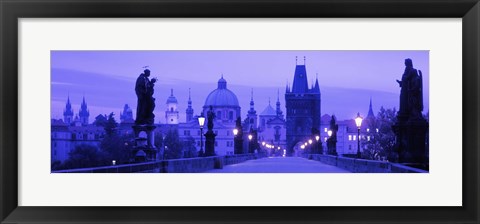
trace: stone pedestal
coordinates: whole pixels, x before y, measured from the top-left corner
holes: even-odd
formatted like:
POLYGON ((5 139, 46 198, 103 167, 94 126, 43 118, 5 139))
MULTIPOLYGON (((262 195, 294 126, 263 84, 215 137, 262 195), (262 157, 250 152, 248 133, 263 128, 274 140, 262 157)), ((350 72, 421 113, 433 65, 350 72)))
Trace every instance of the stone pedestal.
POLYGON ((428 165, 428 160, 426 156, 426 136, 428 128, 428 122, 424 118, 420 117, 413 119, 406 120, 404 116, 399 115, 397 118, 397 123, 393 127, 394 132, 396 136, 396 141, 395 148, 398 155, 398 163, 417 165, 428 165))
POLYGON ((204 156, 214 156, 215 154, 215 138, 216 134, 211 130, 208 130, 206 134, 204 136, 206 137, 205 144, 205 151, 204 156))
POLYGON ((154 139, 154 129, 157 127, 153 125, 135 125, 131 127, 134 129, 135 139, 135 144, 132 150, 132 157, 135 162, 139 162, 154 161, 156 160, 157 153, 157 149, 155 148, 154 139))

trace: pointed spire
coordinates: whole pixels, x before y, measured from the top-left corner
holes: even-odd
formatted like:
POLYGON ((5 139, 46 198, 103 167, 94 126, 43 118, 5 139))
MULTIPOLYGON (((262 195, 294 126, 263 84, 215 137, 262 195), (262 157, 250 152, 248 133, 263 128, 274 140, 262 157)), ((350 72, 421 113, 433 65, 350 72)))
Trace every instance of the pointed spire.
POLYGON ((279 89, 277 89, 277 103, 279 103, 279 89))
POLYGON ((369 110, 367 116, 367 118, 371 118, 369 117, 373 118, 375 117, 374 114, 372 107, 372 97, 370 97, 369 110))
POLYGON ((189 88, 189 101, 191 104, 191 88, 189 88))
POLYGON ((173 96, 173 87, 171 90, 171 96, 173 96))
POLYGON ((271 105, 270 96, 269 98, 269 105, 271 105))
POLYGON ((254 108, 253 92, 253 87, 251 90, 251 97, 250 106, 250 110, 253 110, 254 108))

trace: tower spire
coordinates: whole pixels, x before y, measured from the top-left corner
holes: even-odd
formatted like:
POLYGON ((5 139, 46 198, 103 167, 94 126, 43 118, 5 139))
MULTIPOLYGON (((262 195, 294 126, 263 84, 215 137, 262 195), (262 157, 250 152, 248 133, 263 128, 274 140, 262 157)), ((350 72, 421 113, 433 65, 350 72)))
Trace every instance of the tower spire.
POLYGON ((370 97, 369 110, 367 116, 367 118, 371 118, 369 117, 373 118, 375 117, 374 114, 372 107, 372 97, 370 97))
POLYGON ((186 122, 188 122, 192 120, 193 119, 193 115, 194 111, 192 107, 191 94, 191 88, 189 88, 189 93, 188 106, 186 110, 186 122))

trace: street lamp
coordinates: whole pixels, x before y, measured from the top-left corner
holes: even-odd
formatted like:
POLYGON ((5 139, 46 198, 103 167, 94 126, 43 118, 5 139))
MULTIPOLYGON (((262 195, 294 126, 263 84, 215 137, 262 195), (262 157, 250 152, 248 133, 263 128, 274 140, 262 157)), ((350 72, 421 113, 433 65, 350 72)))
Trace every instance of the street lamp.
POLYGON ((200 143, 201 148, 199 154, 201 156, 205 155, 204 154, 203 147, 203 129, 205 121, 205 117, 203 116, 203 112, 198 118, 198 122, 200 127, 201 134, 200 135, 201 138, 200 143))
POLYGON ((330 130, 329 129, 327 133, 330 138, 332 135, 332 131, 330 130))
POLYGON ((253 137, 252 134, 249 134, 248 137, 249 140, 252 140, 253 137))
POLYGON ((234 128, 236 129, 233 129, 233 132, 234 136, 237 136, 238 132, 238 129, 234 128))
POLYGON ((360 130, 363 119, 360 115, 361 114, 357 113, 357 117, 355 119, 356 125, 358 129, 357 139, 358 143, 357 150, 357 156, 359 159, 361 155, 360 152, 360 140, 359 136, 360 134, 360 130))

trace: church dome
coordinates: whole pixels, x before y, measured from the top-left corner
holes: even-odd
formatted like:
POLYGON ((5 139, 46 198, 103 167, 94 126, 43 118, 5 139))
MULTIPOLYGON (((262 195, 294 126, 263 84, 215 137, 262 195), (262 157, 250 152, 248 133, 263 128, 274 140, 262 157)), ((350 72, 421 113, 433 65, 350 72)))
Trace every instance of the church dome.
POLYGON ((207 97, 205 102, 205 106, 235 106, 239 106, 239 103, 237 97, 231 90, 227 89, 227 83, 225 79, 224 79, 222 74, 222 76, 218 82, 218 88, 212 91, 207 97))

